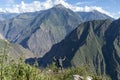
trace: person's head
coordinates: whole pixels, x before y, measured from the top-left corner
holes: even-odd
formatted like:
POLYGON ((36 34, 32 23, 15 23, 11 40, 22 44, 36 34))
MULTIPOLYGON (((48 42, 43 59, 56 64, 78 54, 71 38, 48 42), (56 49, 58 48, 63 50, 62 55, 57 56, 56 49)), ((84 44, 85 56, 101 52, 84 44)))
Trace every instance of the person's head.
POLYGON ((61 55, 59 58, 62 59, 61 55))

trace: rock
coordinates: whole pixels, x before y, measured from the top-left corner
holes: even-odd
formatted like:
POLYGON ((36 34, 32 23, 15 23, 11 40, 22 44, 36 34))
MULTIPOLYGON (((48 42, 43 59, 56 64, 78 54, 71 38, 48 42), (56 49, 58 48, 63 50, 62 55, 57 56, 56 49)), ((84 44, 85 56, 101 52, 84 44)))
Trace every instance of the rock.
POLYGON ((92 77, 91 76, 87 76, 85 79, 83 76, 77 75, 73 75, 72 80, 92 80, 92 77))

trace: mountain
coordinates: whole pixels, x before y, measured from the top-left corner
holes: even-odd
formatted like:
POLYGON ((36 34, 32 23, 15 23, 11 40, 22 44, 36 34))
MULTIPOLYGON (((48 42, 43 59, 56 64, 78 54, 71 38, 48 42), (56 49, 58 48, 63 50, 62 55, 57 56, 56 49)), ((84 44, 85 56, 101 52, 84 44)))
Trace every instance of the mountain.
MULTIPOLYGON (((64 56, 68 57, 68 61, 72 61, 73 58, 76 54, 80 56, 80 54, 83 55, 80 60, 81 60, 78 65, 76 62, 76 64, 74 63, 75 66, 80 65, 88 57, 92 57, 98 54, 99 55, 103 54, 102 53, 101 48, 104 43, 104 40, 103 40, 105 32, 110 24, 111 24, 112 21, 110 20, 100 20, 96 21, 92 21, 83 23, 73 31, 63 40, 59 43, 54 45, 51 49, 51 51, 46 54, 43 58, 44 63, 42 64, 44 65, 48 64, 49 61, 52 61, 52 57, 55 56, 64 56), (84 58, 85 56, 86 58, 84 58), (79 52, 80 50, 80 53, 79 52)), ((71 64, 71 62, 68 63, 70 64, 65 66, 70 66, 74 64, 71 64)), ((89 58, 87 59, 92 59, 90 58, 89 58)), ((76 57, 75 59, 77 59, 76 57)), ((89 61, 91 60, 87 60, 89 61)))
POLYGON ((61 56, 63 57, 66 56, 67 58, 65 62, 64 61, 64 66, 66 67, 75 66, 79 66, 85 64, 89 65, 89 68, 94 72, 99 75, 104 75, 106 74, 110 76, 112 80, 119 80, 120 78, 120 72, 119 74, 120 68, 120 31, 120 19, 112 22, 112 21, 108 19, 106 20, 99 20, 89 21, 81 24, 73 31, 63 40, 59 43, 54 45, 51 49, 43 58, 39 60, 41 66, 46 66, 51 63, 52 63, 53 58, 55 55, 58 59, 60 55, 61 56))
MULTIPOLYGON (((48 52, 54 44, 55 44, 61 41, 62 40, 72 31, 81 23, 86 20, 83 18, 87 15, 82 15, 82 13, 81 12, 81 16, 77 13, 69 9, 64 7, 63 5, 59 4, 50 9, 36 12, 23 13, 18 15, 17 16, 10 19, 4 20, 5 21, 0 21, 0 31, 7 40, 13 43, 17 43, 21 45, 25 48, 27 48, 31 50, 37 56, 42 56, 48 52)), ((92 14, 85 13, 88 14, 87 20, 102 19, 110 18, 109 16, 102 14, 96 11, 92 14), (97 16, 99 14, 101 16, 97 16), (96 15, 97 17, 96 19, 96 15)))
POLYGON ((17 16, 9 20, 7 20, 0 22, 0 32, 4 35, 6 39, 13 43, 17 43, 22 45, 24 48, 28 48, 29 49, 37 55, 42 56, 51 49, 52 45, 61 41, 67 35, 79 25, 82 21, 77 13, 74 12, 69 9, 68 9, 61 5, 56 5, 56 6, 50 9, 43 11, 32 13, 24 13, 17 16))
MULTIPOLYGON (((99 75, 104 75, 106 74, 110 76, 112 80, 119 80, 120 78, 120 72, 119 74, 120 68, 120 37, 119 39, 120 31, 119 27, 120 25, 120 18, 119 20, 111 21, 114 20, 110 17, 104 14, 98 13, 100 12, 95 11, 88 13, 81 12, 79 14, 61 5, 57 5, 52 8, 47 10, 30 13, 23 13, 16 16, 15 17, 0 21, 0 31, 5 38, 9 41, 11 42, 8 50, 10 54, 14 57, 15 57, 22 54, 19 53, 25 54, 28 61, 30 57, 40 57, 39 60, 40 65, 45 67, 48 64, 52 63, 52 59, 55 55, 57 59, 60 56, 64 57, 65 55, 67 58, 64 63, 65 68, 66 67, 76 66, 80 66, 83 64, 88 64, 90 69, 94 72, 99 75), (33 53, 29 52, 30 49, 33 53), (12 43, 16 43, 17 44, 12 44, 12 43), (22 45, 23 47, 19 46, 22 45), (107 20, 102 20, 105 19, 107 20)), ((0 45, 2 44, 5 42, 1 42, 0 45)))
POLYGON ((111 17, 96 10, 92 10, 94 11, 86 12, 77 12, 81 18, 84 22, 87 21, 98 20, 102 20, 109 19, 113 20, 115 19, 111 17))
POLYGON ((20 58, 22 56, 23 58, 30 58, 30 57, 34 57, 34 54, 30 51, 28 49, 23 48, 23 47, 17 44, 12 44, 7 41, 0 39, 0 51, 1 53, 0 54, 2 54, 3 53, 3 49, 5 49, 6 51, 5 51, 5 54, 8 54, 9 56, 8 58, 11 57, 12 59, 17 59, 17 58, 20 58), (24 56, 24 57, 23 57, 24 56))
POLYGON ((15 13, 8 13, 0 12, 0 21, 1 21, 13 18, 17 16, 19 14, 15 13))
POLYGON ((119 73, 120 69, 120 19, 117 20, 112 22, 112 23, 108 29, 107 30, 105 34, 105 39, 106 45, 105 43, 102 48, 104 59, 105 57, 106 66, 106 70, 107 74, 109 74, 111 76, 112 80, 119 80, 120 78, 120 71, 119 73))

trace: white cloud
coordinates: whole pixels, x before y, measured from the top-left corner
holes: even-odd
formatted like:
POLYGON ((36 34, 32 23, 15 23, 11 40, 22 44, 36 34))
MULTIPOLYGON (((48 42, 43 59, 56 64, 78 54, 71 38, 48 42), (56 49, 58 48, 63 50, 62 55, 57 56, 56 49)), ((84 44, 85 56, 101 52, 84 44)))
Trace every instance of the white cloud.
POLYGON ((91 11, 96 10, 100 12, 108 15, 112 17, 113 17, 111 13, 103 9, 102 7, 92 6, 88 7, 90 6, 85 6, 84 9, 85 12, 87 12, 91 11))
POLYGON ((96 2, 98 0, 91 0, 93 1, 89 1, 77 2, 76 5, 79 5, 77 6, 84 4, 90 4, 96 2))
POLYGON ((114 17, 116 19, 120 18, 120 10, 119 12, 113 13, 111 13, 114 17))
MULTIPOLYGON (((54 6, 54 5, 61 4, 65 6, 67 8, 69 8, 73 10, 74 11, 83 11, 88 12, 93 10, 97 10, 110 16, 113 17, 111 13, 105 10, 101 7, 94 6, 90 6, 80 7, 76 5, 77 6, 74 6, 66 2, 66 0, 47 0, 43 2, 37 1, 32 1, 34 2, 27 4, 29 3, 26 3, 23 1, 22 0, 20 4, 16 4, 12 5, 11 9, 10 7, 5 9, 6 12, 14 13, 18 13, 31 12, 43 10, 48 9, 54 6)), ((14 2, 14 0, 10 0, 8 1, 14 2)), ((4 10, 0 8, 0 11, 2 11, 4 10)))
POLYGON ((6 12, 1 8, 0 8, 0 12, 6 12))
MULTIPOLYGON (((67 7, 73 6, 65 2, 65 0, 47 0, 44 2, 36 1, 32 1, 34 2, 27 4, 29 3, 26 3, 23 1, 22 0, 20 4, 15 4, 11 7, 6 8, 5 11, 8 12, 13 13, 17 13, 30 12, 38 11, 48 9, 54 6, 55 5, 59 4, 63 4, 66 8, 67 7)), ((8 1, 12 1, 14 0, 10 0, 8 1)))

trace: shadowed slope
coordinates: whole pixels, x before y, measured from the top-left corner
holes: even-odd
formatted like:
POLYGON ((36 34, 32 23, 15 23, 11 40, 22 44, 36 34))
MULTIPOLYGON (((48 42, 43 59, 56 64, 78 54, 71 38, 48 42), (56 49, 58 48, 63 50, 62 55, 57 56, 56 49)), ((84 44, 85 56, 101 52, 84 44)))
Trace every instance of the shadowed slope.
POLYGON ((64 57, 65 55, 67 58, 65 62, 64 66, 79 66, 83 64, 88 64, 89 62, 90 66, 91 67, 92 67, 97 70, 95 72, 99 73, 99 72, 98 68, 95 67, 99 67, 100 71, 100 74, 104 74, 105 70, 104 71, 105 66, 104 59, 103 57, 101 48, 103 44, 103 39, 104 33, 106 30, 108 25, 110 25, 111 21, 109 20, 104 20, 102 21, 95 21, 87 22, 82 24, 77 28, 68 36, 62 41, 59 43, 53 46, 50 52, 49 52, 45 55, 40 63, 42 63, 43 66, 47 66, 48 63, 49 65, 52 61, 52 58, 55 56, 59 57, 60 56, 64 57), (103 26, 104 25, 106 26, 103 26))

